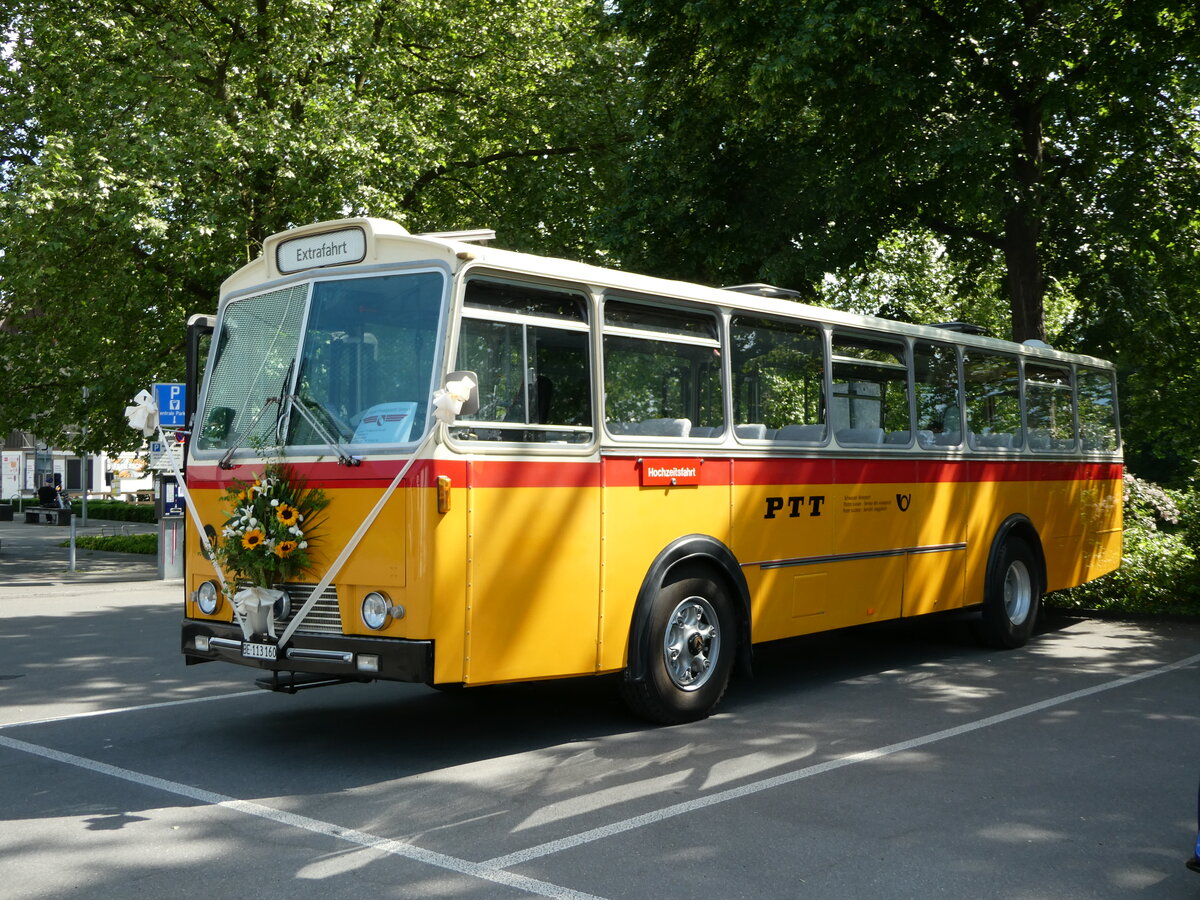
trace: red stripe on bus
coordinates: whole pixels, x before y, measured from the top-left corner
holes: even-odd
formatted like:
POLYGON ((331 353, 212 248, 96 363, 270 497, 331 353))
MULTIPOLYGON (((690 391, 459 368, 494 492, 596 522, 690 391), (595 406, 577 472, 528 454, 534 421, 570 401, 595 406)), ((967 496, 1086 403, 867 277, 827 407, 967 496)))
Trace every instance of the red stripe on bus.
MULTIPOLYGON (((311 487, 329 488, 384 488, 388 487, 407 460, 363 460, 359 466, 343 466, 336 462, 294 463, 287 464, 311 487)), ((193 463, 187 469, 187 480, 189 488, 223 490, 235 481, 251 482, 262 473, 265 464, 239 464, 228 470, 193 463)), ((426 459, 415 461, 405 479, 406 484, 432 484, 437 475, 448 475, 458 483, 465 483, 468 462, 464 460, 438 460, 426 459)))
MULTIPOLYGON (((831 485, 1079 481, 1109 481, 1121 479, 1124 467, 1119 463, 1060 461, 874 459, 705 457, 699 471, 700 486, 805 484, 831 485)), ((548 488, 641 487, 641 457, 604 456, 599 464, 595 461, 473 459, 417 461, 406 476, 405 484, 431 486, 439 475, 449 476, 454 486, 468 486, 483 488, 548 488)), ((401 460, 365 461, 358 467, 344 467, 332 462, 296 464, 295 469, 313 488, 386 488, 405 462, 401 460)), ((262 471, 262 466, 240 465, 228 471, 211 466, 191 465, 187 481, 193 489, 225 489, 234 479, 249 481, 262 471)), ((671 457, 653 457, 666 462, 671 457)))

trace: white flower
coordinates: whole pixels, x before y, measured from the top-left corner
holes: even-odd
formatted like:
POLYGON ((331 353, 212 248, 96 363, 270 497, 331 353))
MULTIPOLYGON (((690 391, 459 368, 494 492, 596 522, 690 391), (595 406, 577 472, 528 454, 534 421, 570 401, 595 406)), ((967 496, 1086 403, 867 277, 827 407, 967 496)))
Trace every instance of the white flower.
POLYGON ((303 541, 303 540, 298 543, 298 549, 302 550, 306 549, 308 545, 307 541, 303 541))
POLYGON ((278 507, 279 505, 279 500, 275 499, 273 499, 269 502, 272 507, 278 507))

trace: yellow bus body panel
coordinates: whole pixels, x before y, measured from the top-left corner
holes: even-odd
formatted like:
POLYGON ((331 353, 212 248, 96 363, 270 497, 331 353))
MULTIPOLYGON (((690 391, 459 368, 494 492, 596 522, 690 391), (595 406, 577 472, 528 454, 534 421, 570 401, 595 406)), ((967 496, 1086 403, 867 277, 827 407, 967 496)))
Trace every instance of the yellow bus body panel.
MULTIPOLYGON (((731 548, 749 587, 752 638, 756 643, 881 620, 936 612, 982 602, 989 553, 998 530, 1012 516, 1028 517, 1042 542, 1049 591, 1079 584, 1117 568, 1121 553, 1122 484, 1119 477, 1077 480, 968 480, 962 476, 917 480, 879 482, 737 483, 738 460, 705 460, 705 483, 685 486, 641 486, 628 480, 629 460, 572 462, 602 474, 560 485, 509 486, 485 458, 456 464, 449 509, 438 512, 434 464, 416 473, 390 499, 335 579, 345 634, 435 641, 435 682, 481 684, 619 671, 628 663, 628 636, 637 597, 656 557, 672 542, 687 535, 708 535, 731 548), (406 613, 376 632, 363 625, 358 605, 371 590, 384 590, 406 613)), ((323 487, 331 502, 314 528, 313 554, 319 568, 301 580, 317 582, 377 502, 383 489, 342 482, 323 487)), ((203 521, 218 531, 226 515, 221 492, 207 488, 191 494, 203 521)), ((213 577, 189 519, 187 590, 213 577)), ((231 607, 224 601, 212 619, 231 621, 231 607)), ((187 616, 206 619, 188 599, 187 616)), ((887 471, 909 471, 903 461, 887 471)))
POLYGON ((467 591, 465 680, 472 684, 573 675, 596 671, 599 606, 599 489, 590 487, 483 487, 469 490, 469 546, 466 564, 467 591))

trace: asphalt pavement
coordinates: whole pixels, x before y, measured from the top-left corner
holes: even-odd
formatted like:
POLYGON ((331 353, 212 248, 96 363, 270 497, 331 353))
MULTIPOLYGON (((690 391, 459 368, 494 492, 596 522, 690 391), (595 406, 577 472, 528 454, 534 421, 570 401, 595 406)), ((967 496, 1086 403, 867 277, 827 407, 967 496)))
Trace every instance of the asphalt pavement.
MULTIPOLYGON (((38 524, 27 524, 22 513, 14 512, 14 521, 0 521, 0 587, 139 582, 160 580, 158 558, 151 555, 84 550, 76 546, 74 571, 71 567, 71 548, 61 544, 69 543, 72 527, 38 524)), ((77 515, 75 525, 76 536, 95 535, 157 533, 159 526, 155 523, 120 522, 89 517, 87 526, 77 515)))
MULTIPOLYGON (((0 522, 0 895, 7 899, 251 896, 257 898, 556 898, 617 900, 719 898, 1184 898, 1200 898, 1200 877, 1183 868, 1194 842, 1200 738, 1200 622, 1109 621, 1057 614, 1024 649, 1004 653, 979 647, 961 624, 935 620, 882 623, 756 647, 754 678, 736 680, 716 715, 702 722, 662 729, 633 719, 618 703, 615 678, 587 678, 441 692, 412 684, 351 684, 287 696, 253 689, 254 671, 221 663, 186 667, 179 652, 182 581, 159 581, 155 559, 79 551, 75 573, 68 567, 67 528, 0 522)), ((122 526, 92 521, 87 534, 122 526)))

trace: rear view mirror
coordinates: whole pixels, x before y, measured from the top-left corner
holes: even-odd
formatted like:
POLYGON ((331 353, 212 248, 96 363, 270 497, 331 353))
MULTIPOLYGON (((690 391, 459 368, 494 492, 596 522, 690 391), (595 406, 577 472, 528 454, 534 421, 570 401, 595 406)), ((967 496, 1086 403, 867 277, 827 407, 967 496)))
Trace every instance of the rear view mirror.
POLYGON ((478 413, 480 405, 478 378, 475 372, 463 370, 448 373, 443 384, 449 389, 452 383, 458 383, 469 382, 469 388, 458 414, 468 418, 478 413))

